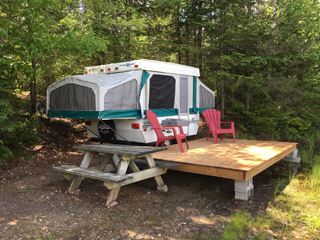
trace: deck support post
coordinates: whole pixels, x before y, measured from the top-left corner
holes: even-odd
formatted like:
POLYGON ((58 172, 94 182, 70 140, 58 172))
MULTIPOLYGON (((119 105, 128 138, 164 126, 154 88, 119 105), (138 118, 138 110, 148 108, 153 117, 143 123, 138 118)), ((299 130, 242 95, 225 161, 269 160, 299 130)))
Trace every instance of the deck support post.
POLYGON ((293 164, 293 169, 292 169, 294 174, 297 174, 298 172, 299 167, 300 169, 301 163, 300 165, 301 158, 299 157, 297 157, 298 151, 298 149, 295 149, 294 151, 289 154, 285 157, 284 156, 283 161, 292 162, 293 164))
POLYGON ((253 195, 254 191, 253 178, 251 178, 247 180, 235 180, 235 199, 243 200, 247 200, 253 195))

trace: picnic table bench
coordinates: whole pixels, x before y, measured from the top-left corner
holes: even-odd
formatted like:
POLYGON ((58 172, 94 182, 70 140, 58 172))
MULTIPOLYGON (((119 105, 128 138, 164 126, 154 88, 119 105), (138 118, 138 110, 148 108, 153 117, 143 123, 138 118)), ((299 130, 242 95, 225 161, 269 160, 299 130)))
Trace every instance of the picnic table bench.
POLYGON ((99 145, 93 145, 75 146, 72 148, 81 150, 85 155, 79 167, 68 165, 54 166, 53 170, 63 172, 65 178, 72 181, 68 191, 73 194, 78 188, 84 178, 89 178, 103 181, 105 186, 110 190, 106 204, 107 206, 117 199, 121 186, 127 185, 139 181, 150 178, 154 178, 157 184, 157 189, 163 192, 167 192, 168 190, 162 179, 161 175, 166 173, 167 169, 180 166, 180 163, 174 163, 158 161, 154 161, 152 155, 156 152, 167 150, 168 149, 165 147, 134 146, 130 145, 106 144, 99 145), (98 153, 104 155, 104 159, 101 164, 97 166, 89 167, 95 153, 98 153), (147 168, 142 170, 137 166, 143 166, 147 168), (131 167, 132 173, 128 173, 128 168, 131 167))

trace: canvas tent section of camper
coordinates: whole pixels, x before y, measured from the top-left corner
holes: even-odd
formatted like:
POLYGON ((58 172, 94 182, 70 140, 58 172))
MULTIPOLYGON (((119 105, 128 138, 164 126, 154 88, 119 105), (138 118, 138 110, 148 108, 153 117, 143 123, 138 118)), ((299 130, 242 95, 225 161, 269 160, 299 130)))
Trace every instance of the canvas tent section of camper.
POLYGON ((99 74, 70 76, 65 78, 50 86, 47 93, 48 99, 47 101, 48 117, 74 118, 89 118, 98 119, 105 118, 140 117, 140 112, 137 101, 138 99, 138 94, 141 84, 142 71, 132 71, 115 74, 105 75, 99 74))
POLYGON ((129 62, 90 67, 85 68, 85 75, 67 76, 49 87, 47 91, 47 113, 49 117, 84 119, 142 119, 146 117, 146 110, 152 110, 160 117, 176 116, 192 114, 198 114, 209 108, 214 108, 214 92, 203 84, 198 78, 200 69, 192 67, 177 64, 148 60, 138 60, 129 62))

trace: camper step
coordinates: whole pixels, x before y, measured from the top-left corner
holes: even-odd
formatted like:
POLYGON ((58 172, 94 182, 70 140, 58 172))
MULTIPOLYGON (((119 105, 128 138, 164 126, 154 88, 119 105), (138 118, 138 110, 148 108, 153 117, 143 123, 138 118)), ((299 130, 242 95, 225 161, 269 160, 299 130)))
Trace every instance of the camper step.
MULTIPOLYGON (((160 161, 155 161, 155 163, 157 167, 168 168, 173 168, 177 167, 181 165, 180 163, 175 163, 160 161)), ((133 159, 134 162, 138 165, 147 165, 147 162, 145 160, 137 159, 133 159)))
POLYGON ((83 177, 90 178, 98 180, 111 182, 116 183, 120 183, 133 178, 133 177, 124 175, 120 175, 113 173, 107 173, 92 169, 88 169, 69 165, 60 165, 62 166, 57 166, 53 167, 54 170, 62 172, 73 175, 77 175, 83 177))

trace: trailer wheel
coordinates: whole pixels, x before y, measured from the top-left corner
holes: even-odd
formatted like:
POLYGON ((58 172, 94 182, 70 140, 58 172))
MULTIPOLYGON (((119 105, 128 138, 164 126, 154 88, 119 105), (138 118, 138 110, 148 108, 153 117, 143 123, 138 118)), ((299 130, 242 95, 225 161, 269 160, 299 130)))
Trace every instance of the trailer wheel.
POLYGON ((171 140, 167 140, 164 142, 164 146, 168 146, 172 145, 172 141, 171 140))
POLYGON ((98 131, 101 138, 105 141, 110 140, 114 135, 114 131, 111 129, 115 129, 115 125, 113 120, 102 120, 102 122, 100 121, 98 125, 98 131))

